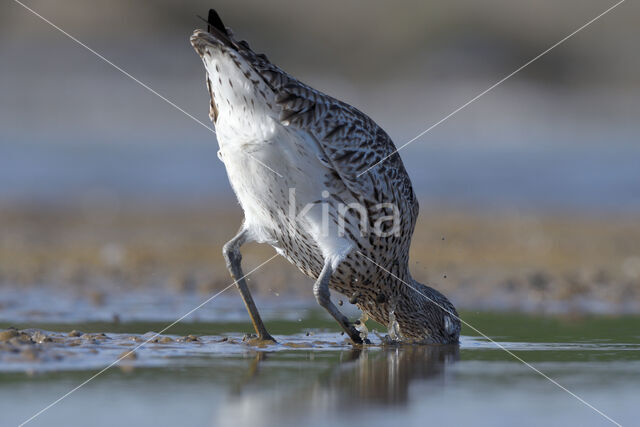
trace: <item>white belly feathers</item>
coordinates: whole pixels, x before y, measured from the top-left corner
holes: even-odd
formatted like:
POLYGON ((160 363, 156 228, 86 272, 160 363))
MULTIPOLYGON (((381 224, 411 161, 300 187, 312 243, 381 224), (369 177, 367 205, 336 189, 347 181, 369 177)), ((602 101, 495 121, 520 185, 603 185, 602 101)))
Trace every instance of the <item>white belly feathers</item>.
POLYGON ((336 260, 343 257, 353 246, 347 239, 338 235, 336 224, 330 224, 328 231, 321 204, 329 169, 318 159, 316 142, 307 135, 284 126, 278 119, 279 114, 272 92, 248 66, 246 71, 242 67, 243 58, 231 58, 227 53, 208 56, 205 62, 218 113, 216 128, 220 149, 219 156, 225 165, 231 185, 245 214, 245 225, 256 241, 268 243, 283 253, 279 238, 285 228, 299 235, 300 239, 312 239, 322 252, 322 257, 336 260))

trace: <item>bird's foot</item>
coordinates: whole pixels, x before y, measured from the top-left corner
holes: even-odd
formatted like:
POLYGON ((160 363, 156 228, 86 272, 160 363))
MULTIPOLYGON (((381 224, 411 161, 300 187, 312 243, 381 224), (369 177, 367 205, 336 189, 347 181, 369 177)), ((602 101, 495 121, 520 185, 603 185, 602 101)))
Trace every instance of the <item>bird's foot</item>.
POLYGON ((346 322, 344 326, 345 331, 349 336, 353 344, 356 345, 371 344, 370 340, 365 336, 364 339, 360 331, 356 329, 355 324, 350 322, 346 322))

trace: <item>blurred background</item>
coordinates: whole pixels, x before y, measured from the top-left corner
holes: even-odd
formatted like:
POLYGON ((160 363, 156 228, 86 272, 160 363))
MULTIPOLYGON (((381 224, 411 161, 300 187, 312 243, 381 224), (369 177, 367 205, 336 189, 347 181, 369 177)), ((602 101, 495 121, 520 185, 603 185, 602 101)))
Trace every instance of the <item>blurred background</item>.
MULTIPOLYGON (((413 275, 452 295, 453 301, 462 308, 570 312, 638 312, 640 308, 640 145, 638 140, 640 101, 640 56, 638 52, 640 4, 628 1, 401 151, 422 207, 413 247, 413 275)), ((0 272, 5 319, 48 311, 26 297, 32 289, 50 293, 63 304, 80 296, 98 307, 111 303, 114 293, 148 290, 203 296, 230 283, 220 252, 243 218, 228 184, 214 135, 14 2, 6 0, 0 7, 0 272)), ((391 135, 397 145, 403 144, 612 5, 603 0, 515 2, 496 0, 409 1, 325 2, 259 1, 50 2, 33 0, 27 5, 202 121, 209 124, 203 65, 189 44, 189 36, 212 5, 240 38, 301 80, 366 112, 391 135)), ((282 261, 264 267, 253 284, 264 297, 286 294, 311 299, 310 281, 282 261)), ((269 247, 246 248, 247 269, 270 256, 269 247)), ((117 307, 94 312, 127 316, 127 308, 117 307)))

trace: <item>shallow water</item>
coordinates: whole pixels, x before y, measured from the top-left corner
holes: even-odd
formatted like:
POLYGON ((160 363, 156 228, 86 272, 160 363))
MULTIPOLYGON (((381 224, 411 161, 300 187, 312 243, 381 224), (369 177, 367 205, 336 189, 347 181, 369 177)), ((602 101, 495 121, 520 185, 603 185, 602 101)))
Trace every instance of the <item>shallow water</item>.
MULTIPOLYGON (((354 350, 320 312, 311 312, 302 320, 271 319, 268 323, 280 344, 259 348, 241 341, 248 324, 232 322, 202 322, 180 323, 138 350, 136 359, 126 358, 34 420, 31 425, 200 425, 320 425, 332 424, 405 425, 478 425, 510 424, 529 425, 610 425, 604 417, 523 364, 495 344, 465 328, 460 347, 381 347, 377 345, 354 350), (185 339, 186 334, 197 334, 198 340, 185 339)), ((640 386, 640 317, 557 318, 490 313, 464 313, 462 317, 503 346, 623 425, 636 423, 640 386)), ((136 322, 126 323, 86 322, 70 324, 14 325, 18 328, 35 325, 43 330, 25 330, 43 343, 25 345, 18 351, 2 350, 0 361, 0 425, 16 425, 26 419, 154 335, 167 324, 159 322, 136 322), (68 337, 70 329, 79 329, 84 335, 68 337), (26 346, 38 351, 25 351, 26 346)), ((373 334, 374 345, 380 340, 373 334)))

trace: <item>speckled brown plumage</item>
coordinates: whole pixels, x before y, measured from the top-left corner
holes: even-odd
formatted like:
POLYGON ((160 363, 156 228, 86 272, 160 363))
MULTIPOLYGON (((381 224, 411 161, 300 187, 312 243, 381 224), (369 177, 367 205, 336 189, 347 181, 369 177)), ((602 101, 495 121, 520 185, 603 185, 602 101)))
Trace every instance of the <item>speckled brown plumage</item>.
MULTIPOLYGON (((331 276, 329 287, 349 298, 371 318, 397 332, 397 339, 415 342, 438 343, 458 342, 460 323, 453 305, 435 289, 418 283, 410 276, 408 265, 410 244, 418 212, 418 204, 410 179, 390 137, 370 118, 359 110, 302 83, 270 62, 265 55, 255 53, 245 41, 237 41, 229 28, 211 28, 207 31, 197 30, 192 37, 192 44, 205 61, 207 57, 219 55, 237 69, 238 81, 227 75, 216 65, 214 70, 208 70, 207 86, 211 96, 210 115, 217 127, 226 125, 225 120, 236 120, 240 123, 251 123, 258 114, 273 115, 287 134, 298 136, 288 153, 301 159, 312 157, 321 169, 322 186, 328 190, 330 196, 316 202, 328 204, 329 220, 338 223, 340 204, 357 203, 366 210, 366 226, 362 227, 360 215, 354 209, 345 215, 345 238, 353 244, 353 249, 341 261, 331 276), (373 233, 374 226, 391 213, 390 208, 380 209, 381 204, 398 207, 400 221, 398 230, 388 235, 373 233), (251 86, 250 96, 240 95, 230 102, 228 94, 235 95, 247 85, 251 86), (387 160, 361 176, 357 175, 388 156, 387 160)), ((303 225, 285 214, 287 198, 285 189, 300 186, 300 178, 291 178, 296 174, 305 177, 304 164, 297 165, 286 164, 291 169, 281 171, 282 178, 264 176, 263 181, 271 179, 267 195, 247 192, 263 216, 269 216, 269 221, 260 226, 264 239, 309 277, 318 278, 325 264, 325 257, 319 243, 303 225)), ((241 199, 235 177, 225 161, 232 185, 241 199)), ((231 130, 222 135, 232 135, 231 130)))

